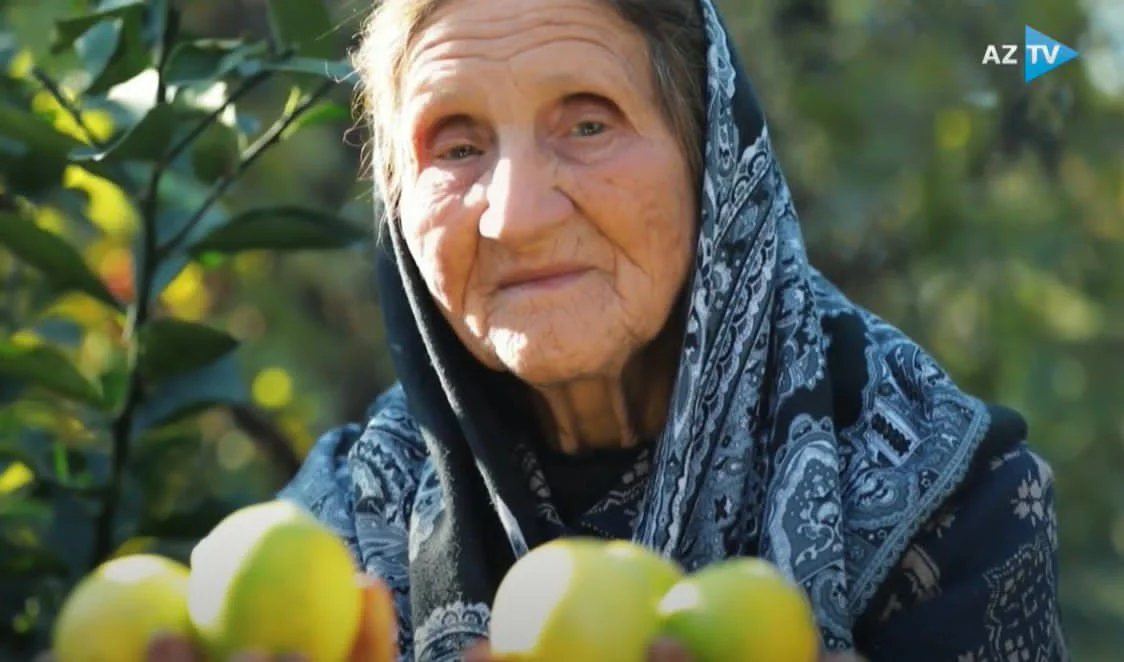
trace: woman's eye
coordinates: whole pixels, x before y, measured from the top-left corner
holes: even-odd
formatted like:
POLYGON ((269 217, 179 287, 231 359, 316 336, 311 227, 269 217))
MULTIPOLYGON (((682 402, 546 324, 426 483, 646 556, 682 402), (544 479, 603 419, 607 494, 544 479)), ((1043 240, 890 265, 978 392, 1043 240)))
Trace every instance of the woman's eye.
POLYGON ((440 154, 440 158, 446 160, 459 161, 480 154, 480 150, 471 145, 465 144, 455 146, 447 150, 440 154))
POLYGON ((589 137, 598 135, 604 132, 607 128, 605 123, 597 121, 584 121, 576 124, 572 131, 573 135, 580 137, 589 137))

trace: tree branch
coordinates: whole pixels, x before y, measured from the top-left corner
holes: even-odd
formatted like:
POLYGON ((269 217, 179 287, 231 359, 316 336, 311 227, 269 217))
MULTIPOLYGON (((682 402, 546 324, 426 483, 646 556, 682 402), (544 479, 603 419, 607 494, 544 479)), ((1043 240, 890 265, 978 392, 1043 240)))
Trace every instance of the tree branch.
POLYGON ((208 210, 218 201, 228 188, 242 176, 266 150, 278 142, 285 131, 297 119, 311 108, 318 100, 324 96, 336 85, 335 81, 330 80, 324 82, 289 112, 283 115, 245 151, 236 169, 219 181, 189 219, 185 223, 158 251, 157 260, 164 259, 177 249, 203 218, 208 210))
MULTIPOLYGON (((136 290, 136 298, 130 309, 124 336, 130 348, 129 362, 130 372, 123 407, 111 424, 112 442, 113 446, 111 476, 100 512, 95 523, 95 540, 91 569, 95 568, 111 554, 115 543, 114 529, 131 447, 134 417, 143 400, 143 381, 137 365, 137 348, 134 340, 138 331, 148 320, 151 302, 151 292, 157 266, 157 226, 159 185, 167 164, 163 162, 153 169, 142 204, 142 219, 140 255, 141 267, 136 290)), ((165 65, 176 30, 174 9, 170 3, 166 6, 165 25, 157 68, 159 78, 155 100, 157 105, 166 104, 166 86, 164 80, 165 65)))
POLYGON ((252 439, 262 452, 270 458, 281 470, 286 481, 292 477, 300 467, 301 461, 295 452, 289 439, 267 418, 253 408, 243 405, 233 405, 229 408, 235 425, 252 439))
POLYGON ((174 162, 208 127, 212 125, 227 108, 270 77, 270 73, 262 71, 244 79, 241 83, 230 95, 221 106, 211 112, 194 127, 192 131, 174 145, 167 154, 164 160, 169 163, 174 162))
POLYGON ((34 66, 31 71, 32 75, 54 98, 59 104, 74 120, 85 135, 89 143, 100 150, 106 147, 92 132, 83 119, 81 114, 81 110, 76 106, 65 96, 57 82, 38 66, 34 66))

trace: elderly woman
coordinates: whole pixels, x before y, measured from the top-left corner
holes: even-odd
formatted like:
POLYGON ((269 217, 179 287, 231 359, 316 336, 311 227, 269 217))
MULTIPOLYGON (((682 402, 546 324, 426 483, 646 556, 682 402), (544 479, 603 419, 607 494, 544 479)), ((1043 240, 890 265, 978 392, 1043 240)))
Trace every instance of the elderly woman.
POLYGON ((1056 538, 1050 468, 1028 449, 1020 415, 962 394, 932 358, 895 328, 850 301, 808 264, 790 195, 759 106, 711 0, 389 0, 375 10, 357 58, 374 138, 375 173, 386 210, 378 273, 391 353, 401 382, 377 399, 367 422, 325 434, 282 496, 304 504, 345 538, 362 568, 389 586, 399 617, 398 651, 402 660, 455 661, 487 637, 490 602, 505 571, 527 550, 562 535, 631 539, 694 569, 734 555, 764 556, 804 587, 813 602, 825 651, 855 651, 873 661, 1065 660, 1056 596, 1056 538))

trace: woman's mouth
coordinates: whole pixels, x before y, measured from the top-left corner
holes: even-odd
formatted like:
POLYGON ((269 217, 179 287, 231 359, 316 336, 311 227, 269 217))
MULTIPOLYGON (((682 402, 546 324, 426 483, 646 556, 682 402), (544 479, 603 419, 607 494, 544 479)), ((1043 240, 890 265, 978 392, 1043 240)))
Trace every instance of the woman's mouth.
POLYGON ((552 265, 545 267, 513 271, 500 281, 499 290, 507 292, 518 291, 539 293, 559 289, 571 284, 589 272, 591 268, 578 265, 552 265))

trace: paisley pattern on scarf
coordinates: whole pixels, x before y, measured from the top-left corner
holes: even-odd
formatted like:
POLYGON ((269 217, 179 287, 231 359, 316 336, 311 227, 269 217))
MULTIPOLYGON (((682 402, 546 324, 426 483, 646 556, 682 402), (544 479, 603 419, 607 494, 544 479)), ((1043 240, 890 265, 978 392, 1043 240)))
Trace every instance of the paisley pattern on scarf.
MULTIPOLYGON (((520 442, 510 449, 529 505, 506 502, 487 460, 452 459, 483 426, 458 409, 478 385, 454 394, 456 368, 441 366, 427 387, 445 389, 463 437, 428 403, 408 405, 406 392, 397 386, 380 399, 366 428, 346 427, 325 435, 281 497, 298 500, 341 533, 367 571, 383 578, 392 589, 400 619, 401 660, 457 661, 464 646, 488 633, 487 587, 471 568, 487 564, 497 548, 478 542, 476 523, 456 519, 488 502, 514 556, 550 537, 579 532, 636 540, 694 569, 733 555, 765 556, 802 585, 811 597, 827 649, 858 648, 874 662, 882 660, 1064 660, 1065 653, 1056 603, 1056 532, 1047 467, 1023 446, 979 471, 973 462, 990 439, 1008 451, 1025 433, 997 423, 994 409, 961 392, 930 356, 894 327, 851 302, 808 263, 793 202, 772 147, 769 132, 712 1, 701 0, 708 40, 706 139, 698 245, 688 296, 686 333, 668 422, 662 437, 579 522, 562 522, 535 451, 520 442), (960 561, 965 546, 976 548, 980 526, 994 542, 966 578, 942 572, 960 561), (480 473, 445 493, 453 470, 480 473), (428 439, 413 418, 423 406, 428 424, 428 439), (466 496, 473 488, 488 492, 484 499, 466 496), (411 572, 424 556, 430 565, 411 572)), ((424 338, 431 358, 437 352, 433 333, 424 338)))
POLYGON ((964 662, 1056 662, 1068 659, 1057 603, 1057 547, 1052 475, 1045 463, 1023 444, 991 463, 976 480, 974 489, 957 493, 923 526, 855 629, 860 648, 873 660, 908 660, 964 662), (980 539, 987 540, 987 554, 979 554, 980 539))
POLYGON ((960 391, 924 352, 896 329, 855 306, 808 265, 793 205, 763 120, 739 122, 734 109, 753 104, 749 84, 739 73, 725 30, 711 2, 703 2, 709 45, 708 128, 699 248, 683 355, 670 424, 656 454, 647 503, 636 534, 637 540, 682 560, 689 569, 708 564, 760 536, 758 551, 802 583, 813 597, 829 648, 850 648, 854 614, 861 612, 914 533, 959 482, 988 426, 986 405, 960 391), (867 374, 861 418, 847 429, 834 430, 825 348, 833 341, 820 321, 827 314, 859 314, 865 326, 867 374), (807 501, 804 509, 791 511, 787 496, 807 501), (776 365, 776 379, 766 378, 771 364, 776 365))

